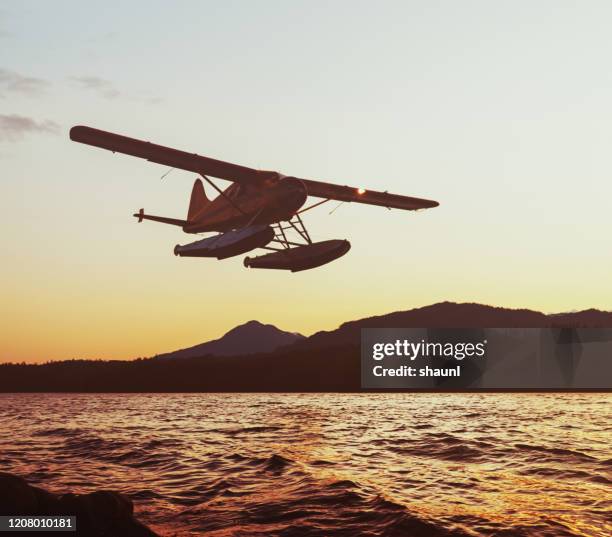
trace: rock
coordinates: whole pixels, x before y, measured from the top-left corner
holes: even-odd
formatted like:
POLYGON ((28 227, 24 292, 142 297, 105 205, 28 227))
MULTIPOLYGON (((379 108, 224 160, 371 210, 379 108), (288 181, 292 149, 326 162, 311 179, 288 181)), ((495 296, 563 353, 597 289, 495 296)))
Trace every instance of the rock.
MULTIPOLYGON (((133 502, 123 494, 112 491, 98 491, 86 494, 72 494, 56 495, 28 484, 25 480, 12 474, 0 472, 0 515, 64 515, 77 516, 77 531, 69 535, 93 537, 157 537, 157 534, 133 517, 133 502)), ((50 533, 26 532, 29 536, 40 535, 47 537, 50 533)))

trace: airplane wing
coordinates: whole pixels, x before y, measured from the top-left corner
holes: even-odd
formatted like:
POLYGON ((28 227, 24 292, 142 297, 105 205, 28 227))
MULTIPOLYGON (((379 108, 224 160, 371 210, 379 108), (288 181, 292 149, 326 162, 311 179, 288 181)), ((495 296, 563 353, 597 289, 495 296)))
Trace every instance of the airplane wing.
POLYGON ((261 173, 254 169, 221 161, 136 139, 85 126, 75 126, 70 129, 70 140, 141 158, 171 167, 228 180, 244 184, 258 184, 262 181, 261 173))
MULTIPOLYGON (((276 172, 262 171, 190 153, 132 138, 85 126, 73 126, 70 131, 70 138, 74 141, 141 158, 163 165, 231 181, 246 185, 262 185, 269 181, 274 182, 280 177, 276 172)), ((414 210, 435 207, 439 205, 436 201, 361 189, 313 180, 301 179, 305 185, 309 196, 375 205, 406 210, 414 210)))
POLYGON ((440 204, 436 201, 431 200, 399 195, 353 187, 343 186, 325 182, 305 179, 301 179, 305 185, 309 196, 331 199, 341 201, 362 203, 406 210, 414 210, 437 207, 440 204))

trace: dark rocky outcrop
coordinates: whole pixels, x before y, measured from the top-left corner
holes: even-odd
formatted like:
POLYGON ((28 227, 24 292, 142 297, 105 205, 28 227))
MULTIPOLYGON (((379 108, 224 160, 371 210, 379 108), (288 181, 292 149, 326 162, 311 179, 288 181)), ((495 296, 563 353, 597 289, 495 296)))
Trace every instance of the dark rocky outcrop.
MULTIPOLYGON (((64 515, 77 516, 77 531, 69 533, 69 535, 92 537, 155 537, 158 535, 133 517, 133 502, 124 495, 114 491, 98 491, 86 494, 74 494, 70 493, 61 495, 53 494, 35 486, 28 484, 23 478, 7 473, 0 472, 0 515, 36 515, 43 516, 64 515)), ((40 535, 48 536, 50 532, 26 532, 28 536, 40 535)))

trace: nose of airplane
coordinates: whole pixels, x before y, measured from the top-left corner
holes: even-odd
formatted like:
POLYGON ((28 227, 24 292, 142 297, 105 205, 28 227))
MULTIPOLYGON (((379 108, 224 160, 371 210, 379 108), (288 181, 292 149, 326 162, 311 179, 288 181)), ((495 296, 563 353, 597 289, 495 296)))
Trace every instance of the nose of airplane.
POLYGON ((282 194, 283 202, 294 211, 300 208, 305 203, 307 196, 306 188, 303 182, 295 178, 286 178, 281 181, 280 185, 282 188, 282 194))

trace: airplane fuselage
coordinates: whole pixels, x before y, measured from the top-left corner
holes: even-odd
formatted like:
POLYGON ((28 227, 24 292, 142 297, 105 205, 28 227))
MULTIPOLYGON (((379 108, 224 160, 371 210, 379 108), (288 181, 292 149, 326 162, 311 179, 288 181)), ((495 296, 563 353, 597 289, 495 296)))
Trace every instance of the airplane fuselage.
POLYGON ((215 231, 222 232, 238 228, 250 224, 271 224, 281 221, 290 219, 305 202, 307 197, 306 188, 302 181, 295 178, 285 177, 272 184, 260 187, 252 186, 245 186, 234 183, 220 195, 206 205, 183 226, 183 230, 187 233, 195 233, 215 231))

